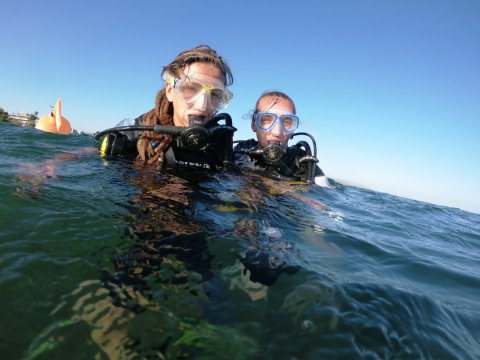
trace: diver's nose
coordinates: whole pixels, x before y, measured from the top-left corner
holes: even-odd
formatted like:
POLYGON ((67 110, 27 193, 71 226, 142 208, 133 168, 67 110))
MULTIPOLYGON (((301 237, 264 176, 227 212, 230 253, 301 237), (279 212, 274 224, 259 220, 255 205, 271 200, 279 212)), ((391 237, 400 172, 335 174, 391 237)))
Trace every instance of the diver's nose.
POLYGON ((197 110, 206 111, 208 106, 208 95, 204 90, 197 99, 196 99, 194 108, 197 110))
POLYGON ((283 132, 281 126, 280 121, 277 120, 272 129, 271 130, 272 135, 279 137, 281 136, 283 132))

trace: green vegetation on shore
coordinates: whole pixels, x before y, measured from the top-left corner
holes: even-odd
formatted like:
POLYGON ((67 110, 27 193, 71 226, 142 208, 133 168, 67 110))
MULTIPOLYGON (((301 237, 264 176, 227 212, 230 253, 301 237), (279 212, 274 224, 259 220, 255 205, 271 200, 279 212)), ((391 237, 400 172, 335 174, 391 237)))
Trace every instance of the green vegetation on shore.
POLYGON ((9 121, 8 118, 9 114, 4 109, 0 107, 0 121, 9 121))
POLYGON ((29 116, 27 120, 23 122, 10 116, 8 112, 6 111, 1 107, 0 108, 0 122, 10 122, 17 125, 22 126, 35 128, 36 120, 38 120, 38 111, 37 111, 32 114, 26 114, 29 115, 29 116))

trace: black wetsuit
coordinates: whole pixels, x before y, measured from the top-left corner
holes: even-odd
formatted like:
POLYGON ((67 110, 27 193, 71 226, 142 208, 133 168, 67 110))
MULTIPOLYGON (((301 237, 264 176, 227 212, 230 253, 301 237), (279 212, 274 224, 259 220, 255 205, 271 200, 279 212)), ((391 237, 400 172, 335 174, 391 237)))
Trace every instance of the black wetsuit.
MULTIPOLYGON (((274 164, 267 164, 262 155, 260 154, 253 154, 252 151, 258 149, 258 142, 253 139, 248 139, 250 140, 240 141, 234 148, 234 156, 235 164, 243 168, 262 173, 268 177, 278 180, 291 181, 305 180, 305 169, 299 161, 306 153, 303 149, 295 145, 288 147, 282 160, 274 164)), ((315 177, 325 176, 322 170, 316 164, 315 169, 315 177)))
MULTIPOLYGON (((213 133, 210 137, 207 145, 200 149, 190 149, 182 145, 180 138, 174 139, 165 153, 166 166, 193 167, 214 170, 222 170, 226 161, 232 161, 232 133, 227 133, 220 131, 213 133)), ((134 158, 138 155, 137 144, 142 131, 133 131, 121 131, 108 133, 102 141, 100 147, 102 154, 134 158)), ((144 125, 144 114, 131 121, 133 122, 128 125, 144 125)), ((219 124, 212 122, 208 122, 205 126, 206 129, 211 129, 219 124)))

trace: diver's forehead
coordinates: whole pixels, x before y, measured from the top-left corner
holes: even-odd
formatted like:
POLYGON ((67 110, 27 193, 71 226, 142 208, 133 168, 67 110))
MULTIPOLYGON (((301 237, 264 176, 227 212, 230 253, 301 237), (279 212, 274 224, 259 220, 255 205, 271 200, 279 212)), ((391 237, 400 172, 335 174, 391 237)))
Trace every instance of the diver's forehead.
POLYGON ((288 100, 284 99, 275 99, 266 97, 260 100, 258 108, 259 112, 270 112, 278 115, 291 114, 293 113, 293 108, 291 104, 288 100))
POLYGON ((190 65, 185 68, 183 72, 185 76, 191 79, 195 79, 211 85, 219 85, 224 86, 224 76, 220 69, 212 64, 206 63, 195 63, 190 65))

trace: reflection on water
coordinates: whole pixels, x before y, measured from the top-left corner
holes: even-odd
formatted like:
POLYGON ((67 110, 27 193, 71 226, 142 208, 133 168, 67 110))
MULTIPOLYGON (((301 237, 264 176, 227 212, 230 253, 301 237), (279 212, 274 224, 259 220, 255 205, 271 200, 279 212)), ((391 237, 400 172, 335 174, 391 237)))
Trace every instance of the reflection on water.
POLYGON ((164 358, 168 359, 213 358, 258 359, 445 358, 473 359, 478 355, 480 326, 479 289, 480 232, 478 215, 337 184, 333 190, 280 185, 261 178, 229 173, 221 174, 169 171, 160 174, 121 160, 106 160, 79 150, 92 145, 89 136, 58 137, 0 124, 0 144, 6 151, 0 153, 0 284, 2 309, 7 309, 0 319, 0 350, 4 358, 53 359, 57 358, 120 359, 164 358), (52 162, 52 152, 60 155, 52 162))

